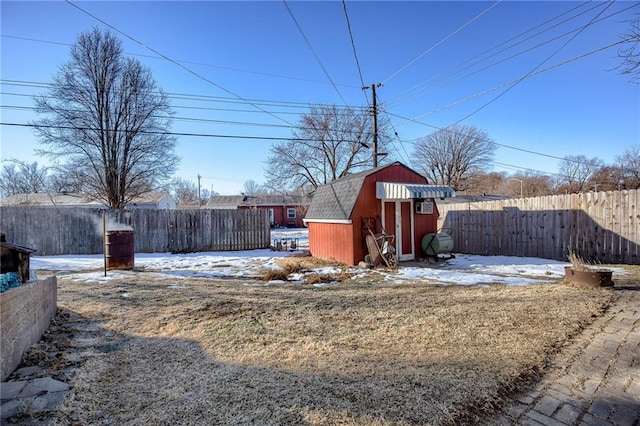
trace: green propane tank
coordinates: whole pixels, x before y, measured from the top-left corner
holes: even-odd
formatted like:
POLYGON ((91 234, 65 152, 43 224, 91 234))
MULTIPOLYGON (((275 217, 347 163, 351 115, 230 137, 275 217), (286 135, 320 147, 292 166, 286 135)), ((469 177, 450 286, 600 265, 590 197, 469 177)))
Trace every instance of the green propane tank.
POLYGON ((452 237, 448 234, 440 232, 441 233, 430 233, 423 236, 421 245, 423 250, 426 255, 431 256, 435 256, 441 253, 449 253, 453 251, 453 241, 452 237))

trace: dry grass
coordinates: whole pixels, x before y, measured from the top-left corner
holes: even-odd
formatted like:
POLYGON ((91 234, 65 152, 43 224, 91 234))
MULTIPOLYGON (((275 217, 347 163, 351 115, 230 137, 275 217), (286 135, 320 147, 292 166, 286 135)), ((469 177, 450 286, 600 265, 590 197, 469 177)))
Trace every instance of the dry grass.
POLYGON ((308 256, 296 256, 298 257, 280 258, 275 261, 281 269, 276 270, 272 269, 265 271, 261 276, 262 281, 272 281, 276 280, 283 281, 289 281, 293 274, 303 275, 304 279, 295 281, 300 281, 304 284, 337 283, 345 281, 353 277, 355 273, 348 272, 349 267, 346 265, 315 258, 308 256), (325 267, 330 266, 334 268, 340 269, 340 272, 334 273, 311 273, 312 269, 325 267))
POLYGON ((503 396, 540 374, 554 352, 594 317, 600 315, 616 294, 610 290, 585 290, 558 284, 519 286, 464 287, 424 285, 391 285, 368 281, 349 281, 326 288, 288 284, 274 287, 246 286, 240 281, 200 279, 158 279, 155 275, 143 273, 105 284, 59 280, 60 322, 90 323, 97 327, 98 344, 72 352, 74 336, 69 334, 70 326, 61 326, 57 349, 83 363, 59 361, 60 371, 74 386, 58 417, 58 423, 99 424, 310 424, 377 425, 429 424, 446 425, 472 422, 501 402, 503 396))

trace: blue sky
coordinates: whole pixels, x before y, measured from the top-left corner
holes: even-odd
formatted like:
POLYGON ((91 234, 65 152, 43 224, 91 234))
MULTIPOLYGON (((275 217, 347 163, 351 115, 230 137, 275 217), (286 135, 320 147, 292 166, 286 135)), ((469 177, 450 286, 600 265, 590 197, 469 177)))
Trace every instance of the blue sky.
POLYGON ((274 139, 291 137, 292 126, 311 105, 322 103, 366 107, 371 95, 360 87, 383 82, 377 91, 382 120, 389 119, 398 135, 393 144, 397 159, 412 167, 413 141, 456 122, 478 126, 498 144, 492 170, 513 173, 526 168, 554 174, 558 169, 559 157, 570 155, 597 157, 608 163, 632 146, 640 144, 640 87, 616 71, 620 45, 610 47, 629 27, 625 21, 640 11, 640 2, 586 2, 458 1, 386 2, 347 1, 346 7, 355 46, 354 55, 342 1, 184 2, 36 2, 3 0, 1 4, 1 145, 1 158, 48 164, 33 152, 39 146, 30 128, 6 124, 25 124, 37 117, 27 108, 33 105, 30 95, 44 92, 40 85, 47 82, 69 58, 69 49, 79 33, 107 24, 127 35, 111 30, 122 40, 124 50, 150 68, 157 83, 169 94, 176 117, 171 131, 209 136, 178 136, 177 153, 183 158, 175 176, 195 181, 200 174, 202 187, 224 194, 238 194, 246 180, 264 181, 264 166, 274 139), (355 57, 362 73, 361 81, 355 57))

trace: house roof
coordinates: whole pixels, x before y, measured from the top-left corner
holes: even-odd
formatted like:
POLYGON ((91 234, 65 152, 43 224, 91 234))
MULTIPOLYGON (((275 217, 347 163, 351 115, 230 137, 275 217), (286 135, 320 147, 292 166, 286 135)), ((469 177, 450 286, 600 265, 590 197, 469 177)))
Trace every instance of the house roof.
POLYGON ((363 184, 367 177, 391 165, 400 164, 396 162, 391 164, 374 168, 355 174, 344 177, 324 185, 318 187, 314 194, 313 201, 304 219, 323 220, 348 220, 350 217, 363 184))
POLYGON ((129 204, 156 204, 160 202, 163 198, 171 196, 165 192, 148 192, 134 198, 129 204))
POLYGON ((289 206, 308 205, 310 202, 310 197, 302 195, 234 195, 230 196, 216 195, 211 197, 207 203, 207 207, 216 208, 229 208, 248 207, 271 206, 289 206))
MULTIPOLYGON (((0 200, 0 205, 7 206, 55 206, 78 207, 82 207, 105 208, 104 203, 90 198, 87 194, 67 193, 32 193, 28 194, 18 194, 4 198, 0 200)), ((133 199, 129 204, 156 204, 169 194, 162 192, 150 192, 141 195, 133 199)))
POLYGON ((89 198, 85 195, 81 194, 65 193, 30 193, 28 194, 18 194, 3 198, 0 202, 1 205, 6 206, 55 206, 59 205, 64 206, 101 207, 104 205, 98 201, 89 198))

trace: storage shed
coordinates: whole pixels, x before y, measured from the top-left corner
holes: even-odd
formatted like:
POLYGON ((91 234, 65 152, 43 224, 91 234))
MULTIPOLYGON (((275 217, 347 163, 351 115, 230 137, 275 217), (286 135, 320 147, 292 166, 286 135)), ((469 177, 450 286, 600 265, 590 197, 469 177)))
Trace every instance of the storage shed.
POLYGON ((20 281, 24 283, 30 280, 30 255, 37 250, 18 245, 7 241, 4 233, 0 233, 0 274, 3 274, 11 272, 17 273, 20 281))
POLYGON ((312 255, 319 258, 331 259, 351 265, 355 265, 364 259, 367 252, 365 238, 370 229, 375 233, 395 234, 396 252, 400 261, 412 260, 422 255, 421 240, 425 234, 437 232, 438 211, 433 198, 451 197, 455 196, 454 191, 448 186, 428 185, 425 177, 399 162, 394 163, 344 177, 317 188, 304 221, 309 230, 309 248, 312 255))

